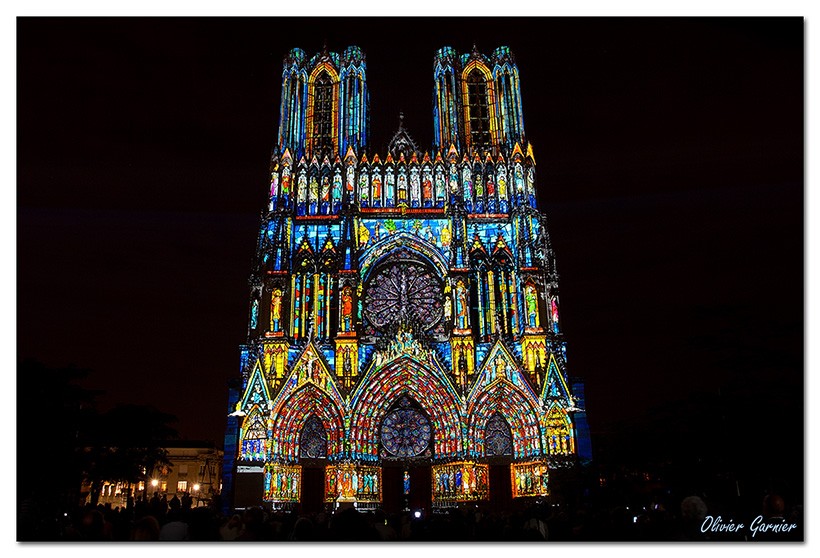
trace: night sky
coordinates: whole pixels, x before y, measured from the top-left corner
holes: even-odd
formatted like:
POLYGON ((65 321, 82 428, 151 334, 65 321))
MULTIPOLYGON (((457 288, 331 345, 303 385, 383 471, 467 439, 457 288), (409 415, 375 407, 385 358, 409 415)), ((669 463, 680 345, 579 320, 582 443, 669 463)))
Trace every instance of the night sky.
POLYGON ((19 19, 17 54, 17 340, 18 358, 32 357, 55 367, 72 363, 92 371, 84 386, 106 391, 100 402, 150 404, 180 417, 176 427, 185 438, 222 441, 227 410, 227 381, 239 375, 239 349, 246 331, 249 277, 259 221, 269 183, 268 163, 277 132, 283 55, 297 45, 311 55, 324 45, 337 52, 354 43, 366 52, 373 150, 382 154, 404 111, 406 127, 423 151, 432 144, 432 61, 435 50, 447 44, 464 53, 475 43, 484 54, 508 44, 519 65, 526 132, 536 155, 540 209, 545 212, 557 258, 570 373, 584 378, 594 451, 599 458, 672 446, 707 452, 699 432, 742 429, 741 450, 778 447, 788 460, 802 461, 803 371, 803 19, 522 19, 19 19), (721 424, 711 422, 716 404, 721 424))

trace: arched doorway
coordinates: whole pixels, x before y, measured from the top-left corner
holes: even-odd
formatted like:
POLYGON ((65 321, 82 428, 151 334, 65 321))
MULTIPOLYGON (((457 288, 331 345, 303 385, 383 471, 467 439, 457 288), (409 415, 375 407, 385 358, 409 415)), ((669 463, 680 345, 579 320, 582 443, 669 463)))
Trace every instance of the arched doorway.
POLYGON ((422 509, 426 511, 430 510, 432 493, 430 461, 432 457, 433 427, 432 422, 419 404, 406 394, 402 394, 385 414, 379 428, 379 452, 383 465, 383 477, 384 481, 383 505, 386 511, 393 513, 403 509, 417 510, 422 509))
POLYGON ((512 430, 509 424, 500 413, 496 412, 488 420, 485 431, 484 447, 489 466, 490 496, 490 502, 493 507, 505 508, 512 502, 511 475, 510 468, 513 456, 512 430))
POLYGON ((327 434, 321 420, 315 415, 311 415, 305 422, 300 434, 299 453, 300 462, 302 466, 302 480, 301 509, 303 513, 317 513, 323 509, 324 501, 325 470, 327 451, 327 434))

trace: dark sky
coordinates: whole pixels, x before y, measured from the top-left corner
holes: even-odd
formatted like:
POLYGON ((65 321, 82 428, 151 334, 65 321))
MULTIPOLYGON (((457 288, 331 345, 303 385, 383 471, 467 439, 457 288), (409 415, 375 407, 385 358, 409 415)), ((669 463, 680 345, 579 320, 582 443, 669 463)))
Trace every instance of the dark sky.
MULTIPOLYGON (((221 441, 227 405, 226 381, 239 373, 238 347, 246 330, 248 279, 268 178, 268 160, 277 133, 282 57, 293 46, 315 54, 325 41, 334 52, 354 43, 366 51, 371 102, 372 147, 383 153, 403 110, 410 133, 424 149, 432 143, 432 56, 444 44, 465 52, 475 43, 485 54, 506 43, 519 63, 526 132, 537 157, 541 209, 546 213, 558 262, 570 371, 586 380, 588 417, 600 452, 658 443, 691 444, 693 429, 710 427, 701 406, 717 396, 732 429, 760 423, 762 417, 801 420, 803 401, 803 19, 474 19, 18 19, 18 263, 18 358, 33 357, 55 366, 70 363, 93 370, 86 385, 107 391, 102 403, 147 403, 179 416, 178 430, 187 438, 221 441)), ((803 430, 792 422, 780 442, 799 460, 803 430)))

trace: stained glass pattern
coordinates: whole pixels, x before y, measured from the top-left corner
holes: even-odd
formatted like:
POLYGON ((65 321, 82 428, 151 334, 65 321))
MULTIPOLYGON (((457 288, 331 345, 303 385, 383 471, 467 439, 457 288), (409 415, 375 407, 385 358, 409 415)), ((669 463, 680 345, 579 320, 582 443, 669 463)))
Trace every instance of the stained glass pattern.
POLYGON ((381 501, 381 467, 357 466, 347 463, 327 466, 325 470, 325 502, 333 502, 339 500, 355 500, 359 502, 376 502, 381 501))
POLYGON ((378 330, 383 331, 400 319, 412 319, 427 329, 435 325, 442 317, 442 308, 441 281, 435 277, 429 268, 413 262, 404 262, 378 270, 370 281, 365 296, 365 316, 378 330))
POLYGON ((497 412, 491 416, 485 429, 485 456, 512 456, 512 435, 510 427, 506 420, 497 412))
POLYGON ((266 459, 267 439, 267 429, 264 417, 258 410, 254 409, 245 421, 244 433, 240 450, 240 459, 251 461, 260 461, 266 459))
POLYGON ((559 406, 556 405, 551 408, 546 417, 545 442, 549 454, 554 455, 568 455, 574 452, 574 442, 572 432, 571 424, 567 415, 559 406))
POLYGON ((480 500, 486 500, 489 494, 488 465, 471 462, 455 462, 433 466, 432 471, 433 500, 437 503, 450 502, 460 502, 480 500))
POLYGON ((405 398, 399 403, 400 407, 387 414, 382 423, 381 430, 381 442, 383 446, 391 456, 403 458, 414 457, 421 455, 429 445, 431 434, 431 426, 426 417, 419 411, 409 406, 405 398))
POLYGON ((309 416, 314 415, 320 418, 323 425, 327 425, 326 431, 327 439, 327 457, 333 459, 343 457, 344 422, 338 407, 323 390, 312 384, 308 384, 299 389, 289 398, 281 402, 275 409, 275 419, 273 425, 272 458, 294 462, 299 458, 299 437, 304 423, 309 416))
POLYGON ((299 502, 301 493, 301 467, 297 465, 287 465, 275 463, 266 466, 264 482, 266 490, 265 499, 272 502, 299 502))
POLYGON ((513 463, 511 466, 511 476, 512 494, 514 498, 518 497, 535 496, 545 496, 549 494, 548 483, 549 477, 547 465, 542 462, 531 462, 527 463, 513 463))
MULTIPOLYGON (((333 162, 329 159, 300 160, 295 164, 296 182, 292 189, 292 168, 284 164, 271 172, 269 211, 294 208, 297 216, 338 215, 342 207, 343 189, 364 209, 372 211, 404 207, 409 210, 428 210, 438 209, 440 214, 446 209, 446 191, 449 185, 451 204, 460 199, 470 215, 490 217, 507 217, 512 208, 519 205, 534 205, 537 186, 531 161, 516 162, 511 169, 507 167, 502 156, 484 161, 470 161, 466 154, 461 163, 452 164, 447 172, 442 162, 432 167, 413 161, 396 166, 392 164, 379 165, 351 160, 344 173, 341 161, 333 162)), ((443 155, 437 152, 436 159, 443 155)))
POLYGON ((305 422, 300 439, 300 457, 305 458, 322 458, 326 457, 327 451, 327 435, 320 419, 314 415, 305 422))
POLYGON ((362 385, 380 386, 380 389, 368 389, 358 388, 351 404, 351 425, 349 435, 352 447, 351 458, 376 461, 378 457, 378 444, 380 420, 392 403, 405 393, 416 401, 424 402, 423 408, 430 420, 433 438, 432 455, 437 458, 454 457, 462 451, 461 422, 456 396, 443 387, 444 383, 441 377, 434 374, 425 367, 415 368, 412 372, 397 361, 364 378, 362 385))
POLYGON ((468 432, 468 439, 474 440, 473 455, 480 456, 486 456, 486 429, 493 414, 499 413, 507 420, 511 430, 513 449, 513 455, 516 459, 526 457, 541 455, 540 429, 535 408, 528 400, 522 392, 507 382, 497 382, 491 384, 476 395, 473 405, 469 411, 468 432))

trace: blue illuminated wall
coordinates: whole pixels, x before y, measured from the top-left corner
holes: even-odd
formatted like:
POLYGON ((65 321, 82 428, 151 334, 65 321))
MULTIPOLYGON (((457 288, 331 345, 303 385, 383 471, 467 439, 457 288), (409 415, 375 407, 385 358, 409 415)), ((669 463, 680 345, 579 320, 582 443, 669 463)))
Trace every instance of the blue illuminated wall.
MULTIPOLYGON (((420 150, 402 123, 384 152, 369 151, 367 70, 364 52, 351 45, 340 54, 324 51, 310 57, 296 47, 284 59, 278 142, 272 158, 267 203, 259 231, 256 257, 249 282, 248 340, 241 353, 241 389, 231 393, 232 409, 226 440, 226 459, 266 468, 266 499, 272 502, 298 501, 301 461, 321 455, 339 483, 360 477, 369 481, 367 497, 373 499, 374 467, 406 450, 382 441, 387 417, 399 412, 416 418, 420 432, 431 438, 419 441, 417 458, 434 465, 467 459, 472 463, 504 455, 518 464, 521 476, 591 458, 582 382, 568 380, 557 271, 545 217, 537 207, 538 182, 534 152, 525 137, 518 68, 508 47, 499 47, 488 56, 476 51, 460 54, 448 46, 435 53, 433 65, 435 146, 429 151, 420 150)), ((357 495, 357 487, 334 482, 333 488, 357 495)))

